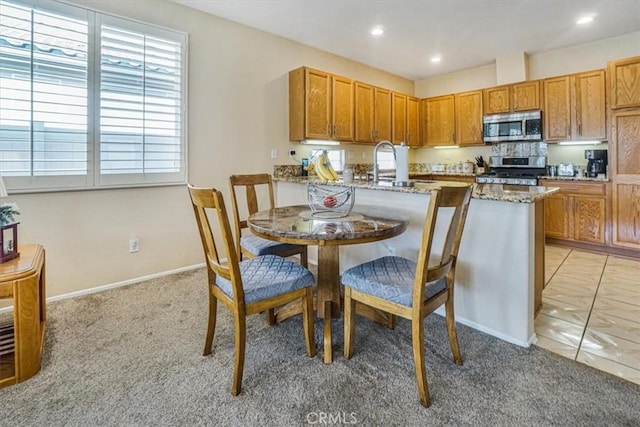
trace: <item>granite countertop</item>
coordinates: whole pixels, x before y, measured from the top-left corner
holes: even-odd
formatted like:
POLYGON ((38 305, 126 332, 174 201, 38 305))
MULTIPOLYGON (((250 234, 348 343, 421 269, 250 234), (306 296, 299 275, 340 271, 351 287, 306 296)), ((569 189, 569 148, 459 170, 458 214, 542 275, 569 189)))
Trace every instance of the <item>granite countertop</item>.
POLYGON ((566 176, 540 176, 539 179, 546 180, 569 181, 579 181, 590 182, 605 183, 609 182, 609 178, 594 178, 588 177, 566 176))
MULTIPOLYGON (((559 187, 527 186, 492 184, 473 184, 473 189, 472 198, 476 199, 500 201, 518 203, 534 203, 541 200, 550 195, 559 191, 559 187)), ((461 182, 441 181, 417 181, 413 187, 397 187, 392 185, 391 181, 382 181, 378 183, 357 180, 346 185, 343 181, 332 182, 325 185, 340 187, 347 187, 352 186, 356 188, 363 188, 373 190, 428 194, 433 190, 445 186, 460 186, 469 185, 461 182)), ((303 184, 311 183, 318 184, 323 184, 323 182, 314 177, 274 177, 274 181, 303 184)))

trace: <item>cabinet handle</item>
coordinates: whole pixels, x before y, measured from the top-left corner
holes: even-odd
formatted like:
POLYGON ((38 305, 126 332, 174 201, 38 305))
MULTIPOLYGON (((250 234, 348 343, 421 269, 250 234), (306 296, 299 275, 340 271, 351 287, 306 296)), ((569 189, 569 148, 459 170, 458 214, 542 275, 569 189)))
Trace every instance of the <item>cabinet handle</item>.
POLYGON ((334 137, 337 133, 338 126, 337 125, 333 125, 333 135, 334 137))
POLYGON ((327 124, 327 133, 329 137, 332 135, 331 130, 331 124, 327 124))
POLYGON ((581 123, 578 123, 578 136, 582 136, 581 123))

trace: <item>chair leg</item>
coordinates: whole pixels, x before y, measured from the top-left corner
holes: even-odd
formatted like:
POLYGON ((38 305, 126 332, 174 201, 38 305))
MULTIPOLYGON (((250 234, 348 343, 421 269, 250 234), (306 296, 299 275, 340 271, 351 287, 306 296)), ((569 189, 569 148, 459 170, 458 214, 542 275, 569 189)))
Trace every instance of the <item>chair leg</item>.
POLYGON ((311 287, 307 288, 305 296, 302 302, 303 306, 303 325, 305 337, 307 355, 310 357, 314 357, 316 353, 314 323, 313 315, 314 317, 313 304, 313 291, 311 287))
POLYGON ((305 246, 302 250, 300 254, 300 264, 306 268, 308 268, 308 262, 307 247, 305 246))
POLYGON ((236 314, 235 343, 235 355, 234 374, 232 390, 232 395, 236 396, 240 393, 243 373, 245 353, 246 335, 246 318, 243 312, 239 314, 236 314))
POLYGON ((387 326, 388 328, 393 330, 395 327, 395 315, 391 314, 392 313, 387 313, 387 326))
POLYGON ((430 406, 428 386, 426 372, 426 368, 424 350, 424 329, 423 318, 419 317, 412 320, 412 343, 416 376, 418 391, 421 404, 426 407, 430 406))
POLYGON ((457 365, 462 365, 463 363, 458 341, 455 321, 454 310, 454 304, 453 299, 450 295, 445 304, 446 315, 447 331, 454 360, 457 365))
POLYGON ((266 311, 266 315, 267 323, 268 325, 272 326, 276 324, 275 309, 271 308, 266 311))
POLYGON ((355 302, 352 298, 351 293, 351 288, 345 286, 344 289, 344 358, 349 360, 352 356, 352 345, 354 337, 355 327, 355 302))
POLYGON ((216 325, 217 311, 217 299, 209 289, 209 306, 208 323, 203 354, 203 356, 211 355, 212 350, 212 344, 216 325))

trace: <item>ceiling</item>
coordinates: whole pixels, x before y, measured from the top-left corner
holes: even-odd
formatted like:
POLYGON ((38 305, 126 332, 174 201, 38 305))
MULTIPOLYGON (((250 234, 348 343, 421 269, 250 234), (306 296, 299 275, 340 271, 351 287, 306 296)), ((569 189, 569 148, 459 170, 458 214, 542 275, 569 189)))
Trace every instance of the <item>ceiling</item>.
POLYGON ((413 80, 493 63, 497 57, 524 52, 533 54, 633 32, 640 31, 640 0, 634 0, 184 0, 170 0, 178 3, 326 51, 413 80), (575 20, 584 15, 596 16, 594 21, 585 25, 577 25, 575 20), (382 26, 386 33, 375 38, 369 31, 376 25, 382 26), (441 63, 432 63, 430 59, 439 54, 442 58, 441 63))

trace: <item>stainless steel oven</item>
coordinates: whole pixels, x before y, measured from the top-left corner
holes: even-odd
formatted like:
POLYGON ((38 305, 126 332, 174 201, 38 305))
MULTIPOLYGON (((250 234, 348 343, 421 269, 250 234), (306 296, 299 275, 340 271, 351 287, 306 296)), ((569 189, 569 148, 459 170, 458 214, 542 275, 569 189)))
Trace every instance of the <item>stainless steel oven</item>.
POLYGON ((483 139, 485 143, 520 141, 542 141, 542 112, 539 110, 525 112, 505 114, 489 115, 483 117, 483 139))
POLYGON ((538 177, 546 174, 546 168, 547 158, 543 156, 517 157, 502 157, 492 156, 490 159, 490 172, 476 177, 476 183, 493 184, 507 184, 533 186, 537 185, 538 177))

